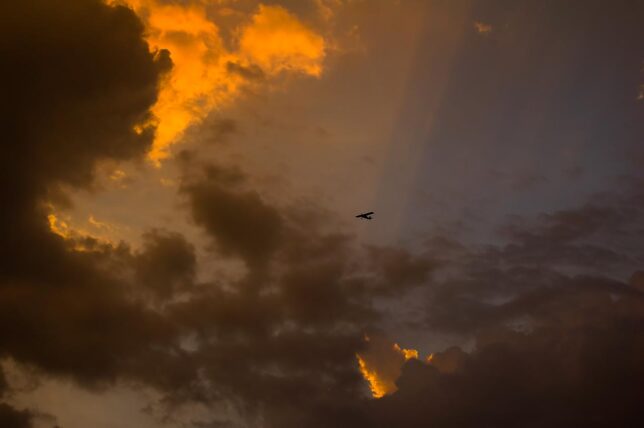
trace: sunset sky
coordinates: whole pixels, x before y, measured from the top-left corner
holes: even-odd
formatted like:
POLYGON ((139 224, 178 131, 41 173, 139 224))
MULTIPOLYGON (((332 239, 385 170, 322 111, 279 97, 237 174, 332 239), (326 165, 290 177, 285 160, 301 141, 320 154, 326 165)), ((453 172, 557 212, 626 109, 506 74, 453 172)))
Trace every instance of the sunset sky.
POLYGON ((315 428, 624 427, 641 425, 644 376, 644 1, 449 0, 7 0, 0 3, 1 112, 0 201, 0 428, 315 428), (375 211, 373 221, 354 218, 365 211, 375 211))

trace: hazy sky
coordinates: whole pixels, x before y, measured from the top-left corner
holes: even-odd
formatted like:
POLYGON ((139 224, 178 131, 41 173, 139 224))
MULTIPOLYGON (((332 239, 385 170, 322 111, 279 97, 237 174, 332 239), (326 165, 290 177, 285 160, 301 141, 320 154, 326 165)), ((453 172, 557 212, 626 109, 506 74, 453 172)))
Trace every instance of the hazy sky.
POLYGON ((625 1, 253 0, 8 0, 0 6, 2 149, 0 178, 0 426, 9 428, 212 427, 521 427, 632 426, 640 414, 644 353, 644 2, 625 1), (372 221, 354 218, 364 211, 376 212, 372 221))

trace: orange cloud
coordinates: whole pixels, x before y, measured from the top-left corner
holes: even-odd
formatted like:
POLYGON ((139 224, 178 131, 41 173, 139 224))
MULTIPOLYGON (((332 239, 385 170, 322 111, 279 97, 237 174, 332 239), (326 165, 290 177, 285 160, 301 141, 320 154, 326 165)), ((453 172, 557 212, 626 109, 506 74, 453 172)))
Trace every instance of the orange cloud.
POLYGON ((476 22, 474 23, 474 27, 475 29, 479 34, 486 35, 492 32, 493 28, 490 24, 486 24, 482 22, 476 22))
POLYGON ((63 216, 55 211, 54 206, 49 206, 51 211, 47 218, 50 231, 55 234, 63 238, 69 246, 70 250, 82 252, 95 250, 97 246, 116 246, 115 242, 111 239, 110 234, 114 231, 114 226, 106 222, 97 220, 93 215, 89 216, 86 223, 89 229, 93 229, 95 232, 90 232, 87 228, 79 227, 72 225, 72 219, 68 216, 63 216))
POLYGON ((365 338, 370 343, 367 351, 356 355, 358 362, 360 371, 369 384, 370 389, 374 398, 380 398, 397 390, 396 382, 400 375, 403 364, 408 360, 413 358, 418 359, 418 350, 401 348, 398 344, 390 342, 383 338, 375 337, 377 338, 365 338))
POLYGON ((251 24, 243 30, 240 40, 240 55, 249 62, 259 65, 266 73, 274 75, 286 70, 300 72, 319 77, 322 71, 321 61, 324 56, 324 39, 306 27, 295 17, 282 7, 260 5, 257 13, 253 16, 251 24))
POLYGON ((66 239, 70 237, 71 233, 70 228, 65 221, 59 219, 56 215, 52 213, 47 216, 49 227, 52 232, 66 239))
POLYGON ((225 105, 235 99, 244 85, 252 84, 244 73, 231 72, 231 64, 240 69, 256 70, 258 66, 263 76, 272 77, 284 71, 299 73, 317 77, 321 76, 324 53, 324 39, 308 28, 283 7, 260 5, 257 11, 234 33, 238 35, 237 48, 229 49, 224 45, 218 26, 207 13, 205 3, 196 1, 179 4, 165 4, 155 0, 127 0, 128 4, 135 10, 145 24, 148 42, 153 49, 168 49, 175 67, 162 85, 157 103, 153 108, 156 128, 156 137, 149 158, 157 164, 168 155, 168 148, 177 142, 189 126, 203 120, 211 110, 225 105))

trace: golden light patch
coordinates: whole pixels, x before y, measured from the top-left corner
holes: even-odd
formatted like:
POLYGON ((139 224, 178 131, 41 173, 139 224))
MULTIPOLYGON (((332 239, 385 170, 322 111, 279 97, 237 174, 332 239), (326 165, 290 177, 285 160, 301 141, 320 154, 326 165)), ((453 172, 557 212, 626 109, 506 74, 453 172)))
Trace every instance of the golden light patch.
POLYGON ((474 23, 474 27, 478 34, 486 35, 492 32, 493 28, 491 25, 481 22, 478 21, 474 23))
POLYGON ((225 53, 217 26, 207 18, 204 6, 197 4, 161 4, 153 0, 131 0, 130 4, 146 24, 147 40, 153 49, 166 49, 170 51, 174 69, 162 84, 157 101, 152 110, 156 120, 156 132, 154 144, 149 156, 152 161, 158 162, 167 156, 167 150, 190 124, 203 118, 212 107, 222 101, 227 91, 220 90, 227 77, 225 71, 220 64, 225 53))
POLYGON ((87 221, 89 225, 98 230, 111 231, 113 228, 113 226, 106 222, 96 220, 94 216, 90 214, 87 221))
POLYGON ((70 235, 70 229, 66 222, 59 220, 55 214, 49 214, 47 217, 50 230, 54 233, 64 238, 68 238, 70 235))
POLYGON ((160 177, 159 182, 163 187, 176 187, 177 185, 176 181, 170 178, 161 178, 160 177))
POLYGON ((380 338, 372 339, 365 336, 365 340, 370 343, 367 351, 356 355, 360 372, 367 382, 374 398, 379 398, 392 393, 397 390, 396 382, 400 375, 403 365, 407 360, 420 358, 417 350, 413 349, 406 349, 402 348, 396 343, 392 344, 384 339, 380 338))
POLYGON ((117 181, 118 182, 124 180, 127 176, 127 175, 124 170, 116 169, 109 174, 109 179, 113 181, 117 181))
POLYGON ((401 349, 399 345, 398 344, 394 344, 394 350, 395 350, 400 353, 404 356, 405 360, 408 360, 413 358, 418 359, 419 355, 418 351, 413 349, 401 349))
POLYGON ((368 381, 371 392, 374 398, 380 398, 387 394, 391 388, 391 386, 385 383, 380 377, 376 371, 368 367, 367 363, 365 361, 360 355, 356 355, 358 362, 360 371, 364 378, 368 381))
POLYGON ((90 232, 87 228, 79 227, 72 225, 70 217, 63 219, 53 211, 47 217, 50 231, 66 240, 70 250, 82 252, 96 250, 97 246, 114 246, 115 244, 110 237, 110 233, 114 231, 115 227, 109 223, 97 220, 93 215, 89 215, 86 226, 95 232, 90 232))
POLYGON ((315 4, 318 10, 318 13, 321 18, 326 21, 330 21, 334 17, 336 9, 342 5, 342 0, 315 0, 315 4))
MULTIPOLYGON (((230 50, 225 47, 220 34, 220 29, 212 19, 220 13, 209 16, 204 3, 199 1, 171 4, 162 3, 157 0, 128 0, 127 2, 141 18, 146 27, 146 38, 152 49, 168 49, 173 63, 173 68, 161 87, 157 101, 152 110, 156 130, 155 141, 148 157, 156 164, 168 156, 169 147, 178 141, 189 126, 202 121, 211 110, 224 106, 238 96, 242 87, 252 84, 243 73, 231 73, 231 63, 238 68, 259 69, 267 77, 274 76, 285 70, 318 77, 321 73, 324 54, 324 39, 308 28, 282 7, 260 5, 256 13, 247 20, 245 25, 235 31, 238 35, 238 48, 230 50)), ((234 12, 224 7, 226 14, 234 12)))
POLYGON ((254 15, 251 24, 244 29, 240 41, 240 55, 249 62, 259 65, 266 73, 274 75, 286 70, 296 71, 319 77, 322 71, 321 62, 324 56, 324 39, 306 27, 285 9, 279 6, 268 6, 260 5, 258 13, 254 15))

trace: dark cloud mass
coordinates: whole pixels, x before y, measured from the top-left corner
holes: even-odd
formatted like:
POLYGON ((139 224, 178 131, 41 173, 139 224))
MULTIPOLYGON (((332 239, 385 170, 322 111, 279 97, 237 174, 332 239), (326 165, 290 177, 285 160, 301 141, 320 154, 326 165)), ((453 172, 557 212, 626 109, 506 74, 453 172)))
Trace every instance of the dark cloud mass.
POLYGON ((203 226, 206 231, 216 239, 222 253, 242 257, 249 265, 260 264, 265 264, 279 245, 283 233, 283 220, 277 210, 265 203, 257 192, 250 190, 239 192, 234 190, 235 181, 243 180, 243 177, 236 177, 234 172, 224 171, 210 166, 208 173, 211 179, 186 185, 184 191, 190 195, 191 208, 194 220, 197 224, 203 226))
MULTIPOLYGON (((159 79, 171 65, 167 51, 151 52, 142 38, 143 27, 132 11, 122 7, 110 7, 98 1, 66 2, 33 1, 27 2, 3 2, 0 12, 4 18, 0 34, 0 54, 5 65, 0 72, 3 97, 0 103, 0 112, 4 119, 0 168, 0 198, 5 209, 0 213, 0 331, 0 355, 38 366, 50 372, 70 375, 85 384, 111 379, 145 353, 150 341, 163 340, 169 330, 157 317, 125 299, 123 283, 111 272, 127 250, 123 247, 84 252, 70 251, 69 244, 48 229, 46 204, 59 186, 86 187, 91 185, 94 167, 103 159, 129 159, 141 156, 150 146, 154 130, 150 127, 137 133, 135 126, 151 119, 149 109, 155 101, 159 79)), ((11 410, 2 404, 3 426, 27 426, 28 414, 11 410)))
POLYGON ((475 335, 476 345, 469 355, 455 347, 434 355, 430 364, 413 361, 407 363, 398 382, 398 392, 373 404, 372 426, 431 426, 445 427, 468 426, 522 427, 561 426, 630 426, 641 418, 637 389, 644 379, 644 295, 639 287, 640 267, 644 261, 641 251, 642 209, 641 187, 639 183, 609 197, 598 197, 579 208, 540 215, 535 221, 514 221, 502 231, 509 241, 506 245, 474 249, 450 258, 444 278, 431 286, 426 314, 429 328, 475 335))
POLYGON ((31 426, 31 415, 26 411, 18 411, 7 405, 3 403, 0 403, 0 423, 3 427, 8 428, 27 428, 31 426))
POLYGON ((501 328, 481 335, 475 351, 454 364, 454 355, 436 354, 436 364, 425 364, 415 361, 407 363, 398 382, 399 389, 397 393, 374 404, 373 426, 393 426, 418 427, 430 425, 440 427, 475 426, 515 427, 570 426, 631 426, 641 419, 638 388, 644 378, 642 367, 644 360, 644 295, 621 295, 617 300, 608 292, 585 291, 577 292, 563 291, 549 298, 550 304, 547 310, 541 310, 538 319, 542 324, 528 334, 501 328))
POLYGON ((162 298, 169 298, 175 293, 189 289, 194 280, 196 267, 196 258, 193 246, 187 242, 181 234, 153 230, 143 235, 144 244, 142 252, 135 256, 134 266, 136 273, 136 281, 138 285, 147 287, 155 294, 162 298))
MULTIPOLYGON (((31 423, 31 419, 32 415, 28 411, 24 410, 21 411, 14 408, 7 404, 0 402, 0 426, 10 428, 28 428, 31 423)), ((0 399, 3 399, 6 394, 8 387, 3 370, 0 367, 0 399)))
POLYGON ((156 99, 157 86, 162 73, 170 67, 168 52, 151 53, 142 38, 143 27, 131 11, 123 7, 109 7, 98 1, 61 2, 35 1, 31 2, 3 2, 1 15, 8 18, 1 30, 0 54, 6 65, 0 73, 3 96, 0 111, 4 119, 2 168, 0 174, 0 197, 11 210, 3 210, 0 216, 4 244, 0 254, 3 264, 0 275, 23 274, 44 275, 47 270, 64 269, 57 260, 61 256, 60 239, 48 233, 43 204, 62 185, 85 187, 90 186, 95 164, 103 159, 127 159, 140 156, 150 147, 154 130, 150 127, 136 133, 135 127, 151 118, 149 109, 156 99))
MULTIPOLYGON (((185 151, 171 161, 182 172, 177 193, 186 216, 208 245, 204 253, 182 234, 158 228, 144 232, 139 250, 124 242, 109 245, 91 237, 63 237, 49 230, 50 203, 63 204, 66 191, 91 188, 96 167, 103 161, 138 160, 150 149, 155 130, 150 109, 156 101, 160 83, 172 65, 168 51, 151 51, 144 39, 144 27, 132 10, 95 0, 2 2, 0 31, 2 143, 0 183, 0 357, 33 368, 40 377, 70 380, 91 391, 101 391, 122 381, 156 390, 169 410, 181 403, 229 406, 242 417, 225 414, 212 421, 195 421, 193 426, 292 428, 361 427, 601 427, 634 426, 641 417, 641 387, 644 382, 644 201, 642 182, 630 177, 620 189, 591 197, 585 204, 531 216, 511 216, 494 243, 479 245, 458 242, 454 237, 432 236, 421 251, 383 245, 362 245, 354 235, 337 226, 312 203, 300 200, 295 209, 254 185, 252 172, 223 161, 212 165, 185 151), (401 350, 380 339, 367 344, 364 332, 382 332, 397 322, 384 314, 403 317, 420 314, 415 333, 450 334, 474 345, 439 350, 429 359, 406 359, 401 350), (378 400, 370 399, 355 356, 369 348, 370 358, 388 365, 388 354, 397 359, 387 371, 398 375, 397 391, 378 400), (232 260, 242 263, 238 276, 200 277, 200 262, 215 266, 232 260)), ((0 366, 0 427, 29 428, 39 410, 9 405, 14 392, 0 366)), ((215 140, 237 136, 238 120, 224 119, 210 130, 215 140)), ((263 71, 228 62, 227 71, 250 80, 263 81, 263 71)), ((494 36, 504 30, 494 22, 494 36)))

